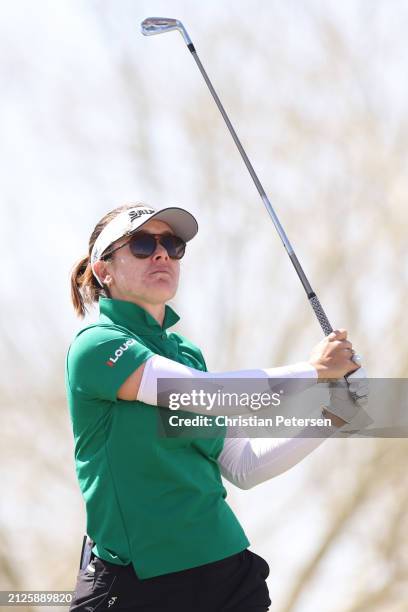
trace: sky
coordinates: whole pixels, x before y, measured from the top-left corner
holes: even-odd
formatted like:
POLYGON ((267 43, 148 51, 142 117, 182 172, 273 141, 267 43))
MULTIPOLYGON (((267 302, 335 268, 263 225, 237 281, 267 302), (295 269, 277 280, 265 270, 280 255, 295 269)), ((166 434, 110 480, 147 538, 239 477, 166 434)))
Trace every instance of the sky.
MULTIPOLYGON (((71 339, 84 323, 75 317, 69 298, 69 273, 74 262, 85 254, 90 233, 101 215, 125 201, 144 201, 159 207, 177 203, 190 209, 199 218, 200 234, 191 244, 182 267, 182 283, 174 305, 183 318, 181 331, 202 347, 210 367, 217 370, 276 365, 272 359, 302 360, 321 336, 298 281, 194 62, 178 34, 144 38, 138 26, 147 15, 172 16, 183 21, 232 121, 296 249, 336 323, 353 314, 353 331, 375 376, 392 376, 406 352, 395 346, 397 325, 407 326, 400 316, 408 275, 403 239, 407 225, 406 123, 408 46, 406 40, 408 8, 405 2, 300 1, 146 2, 18 0, 2 4, 0 26, 0 77, 2 97, 0 156, 3 265, 2 335, 5 345, 2 361, 4 408, 14 401, 17 387, 25 398, 63 395, 63 359, 71 339), (342 261, 328 257, 331 240, 342 248, 342 261), (377 334, 387 359, 379 356, 377 334), (222 350, 223 334, 230 339, 222 350), (345 293, 353 300, 349 311, 345 293)), ((245 495, 231 490, 231 498, 251 531, 259 521, 252 508, 259 507, 264 518, 268 511, 262 500, 270 497, 277 508, 284 499, 289 504, 304 481, 305 466, 299 466, 285 476, 245 495)), ((303 517, 291 524, 297 545, 308 548, 305 520, 317 510, 305 499, 303 517)), ((288 564, 291 553, 285 552, 286 530, 273 528, 273 536, 288 564)), ((268 544, 258 540, 260 554, 267 554, 268 544)), ((15 432, 25 413, 14 416, 15 432)), ((318 449, 315 460, 324 457, 325 448, 318 449)))

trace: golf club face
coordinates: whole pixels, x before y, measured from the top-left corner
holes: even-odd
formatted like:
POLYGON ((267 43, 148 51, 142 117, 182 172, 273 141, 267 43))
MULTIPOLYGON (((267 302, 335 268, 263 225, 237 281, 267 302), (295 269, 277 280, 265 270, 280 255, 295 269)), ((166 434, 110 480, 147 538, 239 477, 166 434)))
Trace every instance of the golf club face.
POLYGON ((171 31, 178 30, 182 35, 187 45, 191 44, 191 41, 183 25, 179 20, 171 18, 155 17, 149 17, 144 20, 141 24, 141 33, 147 36, 151 35, 155 35, 171 31))

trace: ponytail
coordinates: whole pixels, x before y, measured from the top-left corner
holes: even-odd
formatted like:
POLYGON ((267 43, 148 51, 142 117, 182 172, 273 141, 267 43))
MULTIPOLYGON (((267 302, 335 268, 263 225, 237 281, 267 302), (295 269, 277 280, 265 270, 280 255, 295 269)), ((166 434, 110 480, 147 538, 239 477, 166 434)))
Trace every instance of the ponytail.
POLYGON ((92 272, 89 254, 77 262, 74 267, 71 274, 71 298, 76 314, 83 319, 87 310, 86 306, 98 301, 100 296, 108 297, 108 293, 106 289, 100 287, 92 272))

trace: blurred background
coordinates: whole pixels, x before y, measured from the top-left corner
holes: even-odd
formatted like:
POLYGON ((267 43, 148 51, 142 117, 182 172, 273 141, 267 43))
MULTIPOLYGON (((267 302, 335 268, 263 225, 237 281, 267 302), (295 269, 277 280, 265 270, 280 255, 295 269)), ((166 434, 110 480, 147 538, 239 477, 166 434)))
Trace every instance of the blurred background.
MULTIPOLYGON (((2 490, 0 512, 0 589, 74 590, 85 520, 84 509, 74 471, 72 434, 64 392, 64 359, 69 343, 84 323, 75 317, 70 303, 69 278, 72 264, 86 253, 89 236, 100 217, 123 202, 141 200, 158 207, 175 204, 189 208, 199 219, 200 230, 182 263, 182 283, 173 306, 182 317, 177 329, 201 347, 210 371, 254 367, 269 367, 306 359, 322 335, 298 279, 201 76, 178 33, 145 39, 139 32, 140 21, 151 15, 178 17, 184 23, 257 172, 334 327, 346 327, 372 378, 408 376, 408 324, 405 315, 407 287, 408 116, 407 45, 408 5, 402 0, 286 0, 161 1, 99 0, 16 0, 1 3, 0 37, 1 125, 0 155, 3 259, 1 386, 2 429, 0 459, 2 490)), ((246 492, 227 484, 230 503, 247 532, 253 550, 267 559, 271 569, 268 581, 274 612, 403 612, 408 610, 408 516, 407 441, 402 439, 328 440, 293 470, 246 492)))

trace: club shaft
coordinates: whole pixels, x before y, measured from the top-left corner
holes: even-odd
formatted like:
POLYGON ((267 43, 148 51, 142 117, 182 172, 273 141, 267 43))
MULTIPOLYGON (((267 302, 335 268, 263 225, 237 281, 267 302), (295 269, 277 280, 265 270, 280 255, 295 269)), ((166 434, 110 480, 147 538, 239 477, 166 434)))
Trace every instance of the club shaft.
POLYGON ((196 52, 194 45, 191 43, 187 45, 212 95, 234 141, 255 185, 281 239, 291 261, 305 290, 311 306, 325 335, 327 335, 333 331, 332 327, 315 293, 312 288, 287 236, 272 206, 260 181, 243 147, 219 98, 196 52))

